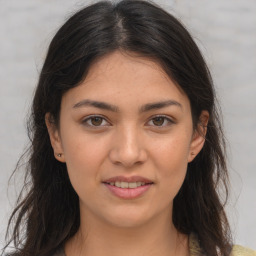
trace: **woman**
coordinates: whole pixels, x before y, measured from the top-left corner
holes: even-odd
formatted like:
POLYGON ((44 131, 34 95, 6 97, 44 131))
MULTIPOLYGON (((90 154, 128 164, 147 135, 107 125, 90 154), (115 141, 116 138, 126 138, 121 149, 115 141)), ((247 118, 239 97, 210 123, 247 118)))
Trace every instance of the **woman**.
POLYGON ((117 3, 100 2, 83 9, 72 16, 59 30, 52 40, 40 76, 33 102, 30 127, 32 145, 27 170, 29 191, 19 202, 9 221, 15 224, 9 244, 14 243, 15 251, 9 255, 67 255, 107 255, 210 255, 255 255, 253 251, 233 247, 228 223, 222 202, 218 195, 219 184, 227 191, 227 173, 224 142, 221 126, 216 109, 216 101, 210 74, 198 48, 185 28, 172 16, 160 8, 147 2, 130 0, 117 3))

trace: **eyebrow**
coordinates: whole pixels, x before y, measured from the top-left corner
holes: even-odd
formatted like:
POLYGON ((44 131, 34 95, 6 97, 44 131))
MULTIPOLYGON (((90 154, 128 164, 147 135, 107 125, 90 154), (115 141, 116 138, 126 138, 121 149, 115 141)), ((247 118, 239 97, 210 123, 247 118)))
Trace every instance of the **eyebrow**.
MULTIPOLYGON (((89 106, 118 113, 120 111, 118 107, 108 103, 104 102, 86 99, 76 103, 73 107, 73 108, 77 108, 89 106)), ((149 111, 159 109, 170 106, 176 106, 182 109, 182 105, 178 102, 174 100, 165 100, 167 101, 162 101, 158 102, 148 103, 140 107, 139 112, 140 113, 148 112, 149 111)))

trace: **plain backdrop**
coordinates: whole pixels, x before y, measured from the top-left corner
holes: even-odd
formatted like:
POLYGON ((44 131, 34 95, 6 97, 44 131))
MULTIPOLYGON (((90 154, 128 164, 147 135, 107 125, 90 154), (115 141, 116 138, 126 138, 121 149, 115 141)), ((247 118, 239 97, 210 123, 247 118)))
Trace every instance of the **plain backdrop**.
MULTIPOLYGON (((192 34, 203 53, 212 73, 222 108, 225 132, 228 142, 228 161, 231 178, 231 198, 227 209, 236 243, 256 249, 256 136, 256 0, 158 0, 157 3, 180 19, 192 34)), ((25 125, 31 99, 45 55, 50 40, 61 24, 76 10, 92 2, 93 1, 59 0, 0 0, 0 246, 4 245, 4 236, 7 220, 15 201, 15 190, 18 190, 23 181, 16 177, 16 185, 11 181, 7 194, 8 180, 20 156, 28 142, 25 125)))

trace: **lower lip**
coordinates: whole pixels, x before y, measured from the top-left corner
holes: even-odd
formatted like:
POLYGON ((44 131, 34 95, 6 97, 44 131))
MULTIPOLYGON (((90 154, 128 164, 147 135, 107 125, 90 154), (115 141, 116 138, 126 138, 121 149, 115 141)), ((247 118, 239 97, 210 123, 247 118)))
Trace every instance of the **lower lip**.
POLYGON ((150 189, 153 184, 149 184, 145 185, 135 188, 121 188, 105 183, 103 183, 114 195, 120 198, 127 199, 134 199, 143 195, 144 193, 150 189))

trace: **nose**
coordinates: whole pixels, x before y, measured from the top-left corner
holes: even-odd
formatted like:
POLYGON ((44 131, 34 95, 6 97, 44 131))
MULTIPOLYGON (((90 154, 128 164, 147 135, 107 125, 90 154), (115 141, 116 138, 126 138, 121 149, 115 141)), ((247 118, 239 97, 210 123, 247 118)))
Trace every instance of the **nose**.
POLYGON ((109 157, 112 163, 122 165, 125 167, 131 167, 137 164, 141 164, 145 162, 147 159, 147 154, 146 150, 143 145, 141 137, 135 127, 134 128, 128 127, 129 128, 124 128, 119 130, 115 135, 113 142, 112 147, 109 154, 109 157))

